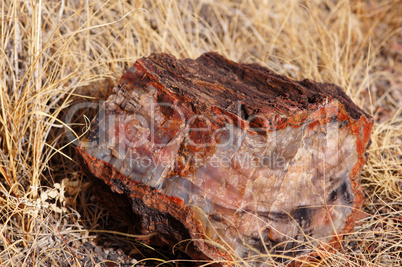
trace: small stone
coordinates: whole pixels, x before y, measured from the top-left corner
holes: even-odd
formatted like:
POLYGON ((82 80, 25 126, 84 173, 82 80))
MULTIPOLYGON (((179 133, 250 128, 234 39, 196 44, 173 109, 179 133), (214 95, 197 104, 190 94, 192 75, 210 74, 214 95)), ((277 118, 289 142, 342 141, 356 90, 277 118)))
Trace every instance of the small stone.
POLYGON ((102 253, 101 249, 97 246, 95 246, 94 251, 96 254, 101 254, 102 253))
POLYGON ((85 242, 84 244, 85 248, 89 250, 89 249, 93 249, 93 245, 89 242, 85 242))

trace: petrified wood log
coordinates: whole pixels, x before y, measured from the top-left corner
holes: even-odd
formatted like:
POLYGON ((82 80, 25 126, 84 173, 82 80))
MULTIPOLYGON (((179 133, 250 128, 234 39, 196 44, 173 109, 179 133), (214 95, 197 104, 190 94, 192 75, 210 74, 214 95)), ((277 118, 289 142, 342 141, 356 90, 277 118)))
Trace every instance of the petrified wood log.
POLYGON ((188 59, 178 60, 167 54, 156 54, 138 60, 121 78, 114 92, 103 105, 87 137, 77 148, 84 169, 106 193, 109 186, 112 191, 101 197, 109 207, 130 221, 138 233, 149 234, 145 241, 154 244, 179 244, 179 248, 195 259, 205 259, 235 261, 243 260, 251 262, 253 255, 291 251, 293 256, 311 251, 309 246, 320 243, 333 244, 339 242, 341 234, 352 230, 356 216, 363 202, 363 196, 359 176, 366 159, 365 150, 368 145, 372 124, 371 117, 358 108, 338 86, 314 82, 310 80, 294 81, 255 64, 237 64, 215 53, 207 53, 195 60, 188 59))

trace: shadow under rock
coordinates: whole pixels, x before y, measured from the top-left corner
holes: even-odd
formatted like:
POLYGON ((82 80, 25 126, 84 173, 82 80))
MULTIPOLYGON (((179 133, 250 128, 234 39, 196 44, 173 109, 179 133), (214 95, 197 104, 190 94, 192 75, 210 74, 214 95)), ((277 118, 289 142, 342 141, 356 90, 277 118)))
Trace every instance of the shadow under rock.
MULTIPOLYGON (((108 186, 102 182, 96 183, 91 182, 91 185, 87 191, 79 197, 84 198, 77 201, 82 204, 76 207, 81 216, 81 220, 91 236, 96 236, 93 240, 85 242, 80 246, 81 262, 82 266, 90 266, 100 263, 101 266, 194 266, 189 257, 184 253, 169 246, 152 246, 141 242, 141 238, 136 238, 135 225, 136 218, 134 214, 131 210, 131 204, 127 197, 121 195, 116 199, 116 193, 112 192, 108 186)), ((91 180, 84 176, 83 180, 87 182, 91 180)))

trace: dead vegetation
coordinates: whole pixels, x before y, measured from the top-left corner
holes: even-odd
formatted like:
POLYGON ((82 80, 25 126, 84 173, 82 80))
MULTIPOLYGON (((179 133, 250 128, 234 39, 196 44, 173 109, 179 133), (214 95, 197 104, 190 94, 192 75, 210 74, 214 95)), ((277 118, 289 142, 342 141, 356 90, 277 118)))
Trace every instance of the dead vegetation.
MULTIPOLYGON (((131 240, 130 235, 124 233, 124 225, 114 220, 93 201, 89 184, 83 178, 75 161, 74 144, 65 134, 71 127, 81 136, 85 125, 84 113, 90 120, 95 110, 83 109, 75 124, 65 124, 66 113, 77 103, 104 99, 125 69, 138 58, 154 52, 168 52, 179 58, 188 57, 194 58, 207 51, 216 51, 235 61, 255 62, 296 79, 308 78, 339 84, 357 104, 374 117, 376 123, 372 135, 372 144, 368 152, 369 159, 362 176, 366 199, 361 219, 338 253, 330 253, 320 248, 314 248, 319 256, 309 263, 314 266, 400 266, 402 255, 402 113, 402 3, 397 0, 304 1, 298 0, 269 1, 259 0, 186 1, 182 0, 128 1, 29 1, 1 0, 0 5, 1 15, 0 34, 0 264, 6 266, 89 266, 124 262, 129 266, 148 257, 154 257, 156 262, 168 264, 170 255, 144 252, 142 245, 131 240), (94 241, 104 247, 95 246, 94 241)), ((260 255, 270 265, 274 264, 270 255, 260 255)))

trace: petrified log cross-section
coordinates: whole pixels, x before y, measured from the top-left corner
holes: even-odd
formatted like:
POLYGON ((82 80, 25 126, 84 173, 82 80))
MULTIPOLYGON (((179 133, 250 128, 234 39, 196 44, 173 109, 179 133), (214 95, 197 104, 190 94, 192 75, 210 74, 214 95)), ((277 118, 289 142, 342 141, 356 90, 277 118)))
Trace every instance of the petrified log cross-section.
POLYGON ((262 253, 277 253, 281 250, 293 250, 295 255, 311 251, 307 244, 328 243, 338 240, 338 235, 352 230, 357 212, 361 207, 363 199, 359 176, 366 159, 365 153, 372 125, 371 117, 358 108, 338 86, 314 82, 310 80, 294 81, 255 64, 237 64, 215 53, 207 53, 195 60, 188 59, 178 60, 167 54, 156 54, 138 60, 121 78, 114 92, 103 105, 86 139, 77 148, 85 171, 105 190, 108 185, 114 193, 110 193, 107 205, 131 221, 136 231, 143 234, 154 234, 147 241, 152 244, 175 244, 181 241, 193 239, 189 244, 184 242, 179 247, 195 259, 205 259, 237 261, 262 253))

